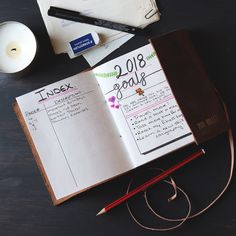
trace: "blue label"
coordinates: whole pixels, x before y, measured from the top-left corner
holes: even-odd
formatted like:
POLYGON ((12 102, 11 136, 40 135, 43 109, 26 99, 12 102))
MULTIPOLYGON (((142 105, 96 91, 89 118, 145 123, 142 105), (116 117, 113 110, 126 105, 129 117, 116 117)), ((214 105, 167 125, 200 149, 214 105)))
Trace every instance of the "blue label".
POLYGON ((90 33, 86 35, 85 35, 70 42, 70 45, 72 49, 74 54, 76 54, 81 53, 81 52, 86 50, 96 45, 93 38, 91 33, 90 33))

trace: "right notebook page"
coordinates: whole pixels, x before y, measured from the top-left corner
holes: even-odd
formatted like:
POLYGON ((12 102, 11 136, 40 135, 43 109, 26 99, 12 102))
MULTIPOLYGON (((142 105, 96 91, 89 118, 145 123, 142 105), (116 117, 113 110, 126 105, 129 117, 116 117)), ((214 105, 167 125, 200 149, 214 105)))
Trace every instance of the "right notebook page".
POLYGON ((132 159, 136 166, 140 165, 195 141, 194 140, 192 133, 180 109, 171 90, 163 70, 152 46, 149 44, 97 67, 93 71, 100 86, 118 129, 128 151, 132 159))

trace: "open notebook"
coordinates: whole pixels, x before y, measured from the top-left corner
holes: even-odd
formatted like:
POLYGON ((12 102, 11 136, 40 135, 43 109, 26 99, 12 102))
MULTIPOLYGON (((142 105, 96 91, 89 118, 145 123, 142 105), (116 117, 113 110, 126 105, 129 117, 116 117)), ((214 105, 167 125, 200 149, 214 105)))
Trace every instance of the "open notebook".
POLYGON ((91 187, 146 163, 181 147, 194 142, 192 133, 179 107, 171 90, 156 54, 151 44, 149 44, 106 63, 92 70, 78 74, 16 98, 15 110, 23 126, 51 194, 54 204, 58 204, 74 195, 91 187))

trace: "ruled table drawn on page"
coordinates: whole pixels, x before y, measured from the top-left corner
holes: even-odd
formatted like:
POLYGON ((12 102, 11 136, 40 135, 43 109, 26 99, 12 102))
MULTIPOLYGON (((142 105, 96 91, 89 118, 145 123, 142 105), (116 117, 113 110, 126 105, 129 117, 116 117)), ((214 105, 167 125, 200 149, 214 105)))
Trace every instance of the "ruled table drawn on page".
POLYGON ((62 89, 63 90, 60 94, 58 87, 53 89, 58 92, 58 95, 51 90, 48 93, 44 90, 39 90, 34 93, 38 95, 39 99, 38 103, 38 107, 31 110, 25 111, 26 121, 28 123, 29 127, 33 132, 37 132, 39 123, 39 113, 48 119, 49 123, 52 128, 57 141, 65 159, 65 160, 75 184, 77 188, 78 184, 78 181, 74 175, 70 163, 59 134, 58 133, 60 128, 62 128, 63 124, 71 119, 79 118, 79 116, 83 116, 89 109, 89 106, 87 100, 87 96, 91 96, 94 91, 93 90, 81 92, 78 88, 73 87, 69 84, 66 84, 68 90, 62 89))
POLYGON ((33 142, 37 151, 50 183, 57 197, 60 198, 87 188, 130 169, 132 165, 122 141, 120 137, 111 115, 104 101, 104 98, 92 72, 88 71, 68 78, 37 90, 17 98, 17 102, 25 120, 33 142), (100 166, 99 170, 96 168, 100 166))

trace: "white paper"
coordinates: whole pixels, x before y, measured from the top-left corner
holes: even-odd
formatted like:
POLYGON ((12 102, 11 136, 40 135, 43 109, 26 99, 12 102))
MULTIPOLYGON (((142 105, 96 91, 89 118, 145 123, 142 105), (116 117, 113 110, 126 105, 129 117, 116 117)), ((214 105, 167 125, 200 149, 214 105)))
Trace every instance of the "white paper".
POLYGON ((134 162, 139 163, 144 163, 153 158, 161 156, 182 146, 194 141, 191 131, 174 97, 153 47, 150 44, 145 46, 106 63, 94 69, 93 71, 99 83, 111 112, 126 146, 134 162))
POLYGON ((135 26, 139 26, 143 27, 160 19, 158 14, 156 14, 149 19, 146 19, 145 16, 149 11, 153 9, 152 13, 158 10, 155 1, 151 0, 128 0, 124 1, 112 0, 76 0, 78 1, 70 0, 37 0, 41 11, 42 16, 52 43, 54 50, 56 54, 67 52, 67 43, 72 40, 88 33, 95 31, 101 36, 101 46, 93 49, 84 54, 85 58, 92 67, 105 57, 130 39, 133 35, 113 30, 91 25, 73 22, 48 16, 47 12, 50 6, 55 6, 67 9, 78 11, 86 15, 87 15, 103 19, 135 26))
POLYGON ((96 81, 91 74, 91 72, 87 72, 66 79, 37 90, 17 98, 17 102, 23 115, 32 138, 55 195, 57 199, 64 197, 108 179, 129 170, 133 167, 119 134, 108 110, 104 102, 103 97, 96 81))

